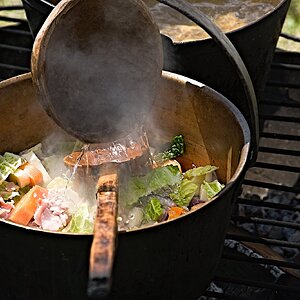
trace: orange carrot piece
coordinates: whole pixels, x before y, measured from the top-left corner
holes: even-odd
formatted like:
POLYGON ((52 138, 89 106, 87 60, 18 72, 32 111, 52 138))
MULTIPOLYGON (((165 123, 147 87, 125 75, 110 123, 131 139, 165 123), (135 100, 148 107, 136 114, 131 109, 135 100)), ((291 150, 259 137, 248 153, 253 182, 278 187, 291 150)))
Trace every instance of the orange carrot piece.
POLYGON ((10 220, 15 223, 23 225, 27 225, 33 217, 38 205, 39 201, 46 197, 47 193, 47 189, 44 188, 37 185, 33 187, 23 196, 14 209, 9 219, 10 220))
POLYGON ((168 211, 168 220, 170 220, 178 217, 183 214, 184 214, 184 209, 180 207, 176 206, 172 207, 170 207, 168 211))
POLYGON ((33 186, 39 184, 43 182, 43 176, 40 170, 39 170, 33 165, 29 163, 26 164, 20 167, 25 172, 27 173, 30 179, 30 185, 33 186))

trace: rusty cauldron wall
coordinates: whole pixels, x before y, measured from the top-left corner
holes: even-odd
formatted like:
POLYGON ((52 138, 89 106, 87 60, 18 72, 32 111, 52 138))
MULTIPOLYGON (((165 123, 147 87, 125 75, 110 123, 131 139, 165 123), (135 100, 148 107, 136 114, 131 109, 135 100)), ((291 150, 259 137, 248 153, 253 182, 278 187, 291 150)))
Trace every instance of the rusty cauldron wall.
MULTIPOLYGON (((243 100, 245 97, 244 90, 235 74, 234 67, 226 58, 224 51, 217 46, 214 40, 210 38, 203 40, 179 43, 173 43, 170 38, 162 35, 164 54, 164 70, 174 72, 197 80, 206 84, 219 92, 235 104, 244 115, 249 122, 250 118, 247 103, 243 100)), ((246 66, 252 80, 257 100, 260 101, 264 89, 274 52, 291 0, 281 0, 279 4, 269 13, 254 22, 226 34, 238 51, 246 66)), ((42 0, 22 0, 33 36, 35 36, 54 6, 50 1, 42 0)), ((161 2, 169 5, 168 1, 157 0, 157 2, 161 2)), ((273 3, 278 3, 278 0, 274 0, 273 3)))
MULTIPOLYGON (((164 72, 163 76, 161 92, 157 99, 155 124, 162 122, 162 136, 149 135, 150 143, 155 145, 163 137, 165 142, 179 130, 185 135, 187 148, 186 153, 187 160, 183 164, 190 165, 194 161, 197 165, 210 163, 218 165, 220 169, 218 175, 224 183, 226 179, 228 150, 232 147, 232 176, 223 191, 208 204, 170 222, 128 232, 119 232, 113 274, 112 290, 109 299, 197 299, 202 293, 212 279, 221 254, 223 243, 230 217, 234 197, 246 170, 249 155, 250 137, 249 128, 245 119, 235 106, 227 99, 213 90, 194 81, 172 73, 164 72), (223 131, 219 130, 223 123, 229 124, 223 131), (188 113, 189 119, 185 120, 188 113)), ((1 300, 25 300, 32 299, 47 300, 86 299, 90 247, 93 235, 83 235, 46 232, 17 225, 0 219, 1 252, 0 277, 1 300)), ((16 152, 36 144, 57 128, 38 102, 29 73, 0 83, 0 100, 2 111, 8 118, 0 120, 0 154, 7 150, 16 152)))

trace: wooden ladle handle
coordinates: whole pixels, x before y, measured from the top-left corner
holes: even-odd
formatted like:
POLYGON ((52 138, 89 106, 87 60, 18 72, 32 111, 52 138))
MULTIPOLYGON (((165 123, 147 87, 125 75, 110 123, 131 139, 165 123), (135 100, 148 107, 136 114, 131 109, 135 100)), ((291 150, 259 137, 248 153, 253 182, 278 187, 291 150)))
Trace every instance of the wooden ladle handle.
POLYGON ((88 294, 91 298, 102 299, 106 297, 110 290, 113 266, 117 232, 117 220, 116 222, 118 203, 118 174, 117 165, 113 163, 107 163, 101 166, 101 175, 98 181, 97 202, 97 210, 94 228, 94 235, 90 255, 89 277, 88 288, 88 294))

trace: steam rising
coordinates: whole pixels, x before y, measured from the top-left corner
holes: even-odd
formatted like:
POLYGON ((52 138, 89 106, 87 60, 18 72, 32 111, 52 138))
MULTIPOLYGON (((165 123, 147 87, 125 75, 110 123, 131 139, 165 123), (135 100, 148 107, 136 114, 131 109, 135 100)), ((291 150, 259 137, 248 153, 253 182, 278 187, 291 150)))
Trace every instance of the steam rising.
POLYGON ((44 62, 42 54, 37 62, 44 66, 45 76, 45 92, 47 96, 43 101, 47 111, 55 121, 69 133, 86 142, 107 142, 124 136, 133 129, 136 124, 142 124, 144 117, 148 112, 154 100, 157 86, 160 79, 162 66, 162 48, 160 35, 157 27, 152 22, 152 17, 148 11, 141 13, 141 6, 140 2, 129 7, 127 1, 117 0, 107 0, 101 1, 85 0, 67 8, 67 13, 60 14, 51 25, 48 33, 49 39, 43 39, 46 44, 45 51, 44 62))

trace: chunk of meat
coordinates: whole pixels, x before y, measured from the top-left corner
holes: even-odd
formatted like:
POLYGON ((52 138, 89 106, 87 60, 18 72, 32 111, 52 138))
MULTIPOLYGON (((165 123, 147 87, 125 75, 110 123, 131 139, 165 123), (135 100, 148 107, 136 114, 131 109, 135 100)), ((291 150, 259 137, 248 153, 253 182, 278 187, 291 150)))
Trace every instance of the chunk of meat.
POLYGON ((34 222, 41 228, 46 230, 57 231, 66 226, 69 220, 68 209, 60 195, 60 191, 54 190, 49 190, 47 197, 43 198, 39 203, 34 215, 34 222))
POLYGON ((0 198, 0 218, 5 219, 7 219, 9 216, 14 207, 14 201, 9 201, 5 202, 1 196, 0 198))

